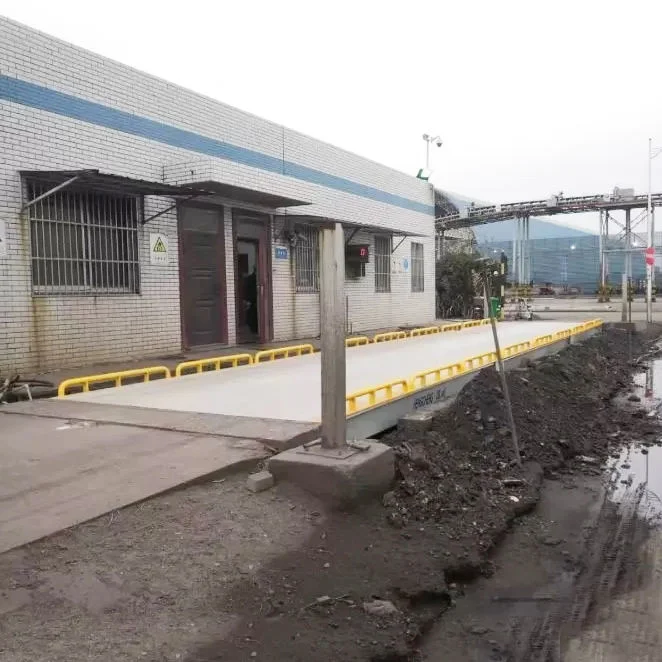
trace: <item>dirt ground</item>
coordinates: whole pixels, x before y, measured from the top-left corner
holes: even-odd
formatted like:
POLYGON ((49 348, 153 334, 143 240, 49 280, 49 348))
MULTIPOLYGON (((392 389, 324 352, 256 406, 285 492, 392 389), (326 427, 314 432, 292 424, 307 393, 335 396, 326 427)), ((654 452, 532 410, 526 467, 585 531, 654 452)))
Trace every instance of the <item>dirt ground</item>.
POLYGON ((451 409, 435 419, 432 430, 414 439, 395 432, 383 438, 396 452, 398 477, 391 493, 350 513, 326 512, 318 502, 284 484, 256 496, 245 491, 242 476, 165 495, 0 556, 0 658, 3 662, 113 660, 208 662, 219 660, 372 660, 378 662, 406 660, 558 660, 562 646, 596 615, 596 605, 611 597, 648 532, 646 523, 638 518, 640 494, 634 484, 618 508, 610 501, 601 465, 634 439, 646 449, 658 441, 658 424, 634 400, 618 407, 612 398, 631 384, 632 359, 648 350, 648 340, 615 330, 508 375, 523 462, 520 468, 515 461, 503 398, 495 371, 487 369, 467 386, 451 409), (587 589, 587 583, 602 586, 600 593, 587 589), (610 563, 598 560, 606 549, 610 563))

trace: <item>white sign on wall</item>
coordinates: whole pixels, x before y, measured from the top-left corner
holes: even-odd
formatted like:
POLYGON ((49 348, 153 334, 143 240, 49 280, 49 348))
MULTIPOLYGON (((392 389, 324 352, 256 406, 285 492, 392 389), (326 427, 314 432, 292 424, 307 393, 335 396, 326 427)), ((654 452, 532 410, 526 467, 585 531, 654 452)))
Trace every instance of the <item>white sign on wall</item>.
POLYGON ((6 225, 4 220, 0 219, 0 258, 6 257, 8 252, 7 246, 6 225))
POLYGON ((169 261, 168 236, 162 233, 149 233, 150 243, 150 263, 154 265, 167 265, 169 261))

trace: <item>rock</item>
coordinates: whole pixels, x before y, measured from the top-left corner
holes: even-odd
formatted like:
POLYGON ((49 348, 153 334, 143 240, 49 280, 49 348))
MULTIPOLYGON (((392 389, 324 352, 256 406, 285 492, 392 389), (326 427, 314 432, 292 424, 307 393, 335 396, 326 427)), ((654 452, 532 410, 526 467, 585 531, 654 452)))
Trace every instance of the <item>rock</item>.
POLYGON ((482 418, 482 415, 480 411, 479 410, 475 412, 474 417, 474 421, 479 422, 481 422, 482 418))
POLYGON ((326 595, 324 595, 319 597, 315 599, 316 604, 320 605, 324 605, 329 604, 334 601, 333 600, 330 596, 326 595))
POLYGON ((392 512, 387 515, 387 520, 389 524, 395 528, 399 529, 404 526, 404 521, 401 515, 395 512, 392 512))
POLYGON ((247 483, 246 483, 249 490, 257 493, 271 488, 274 484, 274 477, 269 471, 261 471, 248 476, 247 483))
POLYGON ((558 545, 563 541, 559 538, 554 537, 550 536, 547 536, 549 537, 542 538, 540 542, 544 545, 551 546, 556 546, 558 545))
POLYGON ((394 491, 389 491, 383 495, 382 499, 382 503, 384 507, 388 508, 395 507, 397 499, 394 491))
POLYGON ((520 500, 519 497, 512 495, 511 495, 507 498, 514 503, 519 503, 520 500))
POLYGON ((598 458, 591 456, 580 455, 577 459, 581 462, 587 464, 598 464, 599 461, 598 458))
POLYGON ((372 601, 363 603, 363 609, 367 614, 382 617, 395 615, 399 613, 399 611, 395 605, 390 601, 376 599, 372 601))
POLYGON ((475 626, 470 629, 471 634, 478 635, 482 635, 486 634, 489 630, 489 629, 483 626, 475 626))
POLYGON ((631 394, 628 398, 628 401, 633 402, 641 402, 641 397, 635 394, 631 394))
POLYGON ((645 448, 643 448, 642 450, 641 448, 641 453, 644 455, 646 455, 650 452, 645 448))
POLYGON ((525 485, 526 481, 524 479, 516 478, 504 478, 501 482, 504 487, 516 487, 525 485))
POLYGON ((497 431, 497 435, 500 437, 506 437, 511 435, 509 428, 505 427, 500 427, 497 431))
POLYGON ((623 463, 621 466, 621 468, 626 469, 630 469, 631 467, 632 466, 628 463, 623 463))
POLYGON ((559 445, 565 448, 568 448, 569 446, 569 442, 565 439, 560 439, 557 441, 558 445, 559 445))

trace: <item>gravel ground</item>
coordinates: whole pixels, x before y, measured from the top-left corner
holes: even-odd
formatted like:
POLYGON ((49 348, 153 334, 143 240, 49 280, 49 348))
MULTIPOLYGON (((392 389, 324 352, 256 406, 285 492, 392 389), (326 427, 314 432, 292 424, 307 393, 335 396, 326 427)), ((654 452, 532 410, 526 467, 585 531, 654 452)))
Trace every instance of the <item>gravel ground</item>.
MULTIPOLYGON (((240 477, 171 493, 0 556, 0 661, 171 660, 198 662, 217 660, 415 660, 426 654, 425 643, 459 611, 469 586, 488 580, 498 572, 498 549, 514 523, 533 521, 541 494, 575 480, 581 491, 601 476, 600 464, 631 438, 651 445, 657 438, 657 424, 632 402, 627 409, 615 405, 612 398, 631 383, 631 358, 648 350, 646 339, 613 331, 508 375, 523 459, 522 467, 515 462, 497 375, 492 369, 484 371, 466 387, 451 410, 437 417, 432 430, 414 439, 395 432, 382 439, 395 448, 399 478, 382 502, 373 502, 351 512, 325 512, 315 500, 285 485, 258 495, 248 494, 240 477)), ((491 645, 502 660, 544 640, 534 618, 529 628, 491 645)), ((544 536, 567 538, 564 532, 550 529, 548 516, 519 549, 527 558, 554 547, 544 536)), ((442 659, 468 659, 447 644, 442 659)), ((567 530, 581 528, 581 516, 568 516, 567 530)))

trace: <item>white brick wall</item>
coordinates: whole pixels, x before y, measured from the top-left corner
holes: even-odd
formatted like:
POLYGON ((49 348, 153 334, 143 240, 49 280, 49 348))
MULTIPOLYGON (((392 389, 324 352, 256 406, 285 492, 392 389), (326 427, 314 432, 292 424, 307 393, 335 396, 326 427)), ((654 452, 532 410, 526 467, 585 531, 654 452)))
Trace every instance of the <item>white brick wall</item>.
MULTIPOLYGON (((141 255, 141 294, 126 296, 31 296, 29 227, 19 214, 22 200, 19 170, 91 169, 149 180, 188 181, 208 179, 314 202, 290 212, 320 215, 423 234, 425 249, 425 292, 411 294, 410 273, 393 275, 391 294, 374 293, 374 261, 367 265, 365 278, 346 282, 350 321, 355 331, 401 324, 428 322, 434 315, 433 215, 308 181, 172 145, 0 97, 0 214, 7 226, 8 256, 0 259, 0 371, 15 369, 29 371, 179 352, 181 345, 176 213, 169 212, 141 228, 139 240, 141 255), (149 232, 165 231, 170 238, 170 262, 167 267, 150 265, 148 247, 149 232)), ((434 204, 430 185, 352 154, 44 35, 0 17, 0 75, 34 84, 244 148, 288 163, 303 166, 430 207, 434 204)), ((294 266, 291 260, 273 260, 274 330, 275 340, 313 336, 319 334, 319 296, 294 292, 294 266)), ((235 341, 234 292, 231 209, 225 206, 227 305, 230 344, 235 341)), ((169 199, 148 198, 144 208, 147 216, 171 204, 169 199)), ((410 257, 410 237, 398 249, 395 258, 410 257)), ((353 241, 374 244, 374 235, 357 235, 353 241)))

